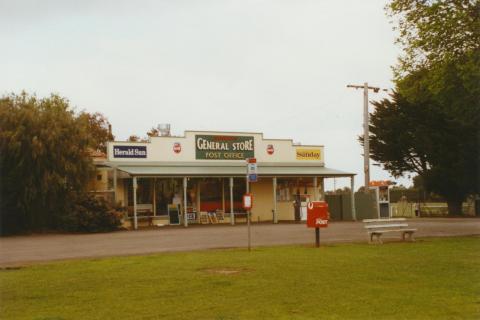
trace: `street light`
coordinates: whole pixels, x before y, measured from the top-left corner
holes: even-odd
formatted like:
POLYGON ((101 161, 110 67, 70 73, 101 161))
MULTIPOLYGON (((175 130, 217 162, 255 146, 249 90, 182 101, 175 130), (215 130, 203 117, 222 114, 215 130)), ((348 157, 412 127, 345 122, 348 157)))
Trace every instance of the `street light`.
POLYGON ((365 188, 364 192, 368 194, 370 178, 369 163, 369 124, 368 101, 368 90, 373 90, 374 93, 378 93, 380 90, 385 91, 389 91, 386 89, 382 89, 378 87, 374 87, 368 86, 368 82, 365 82, 364 85, 347 85, 347 88, 364 89, 364 121, 363 125, 364 129, 364 164, 365 184, 365 188))

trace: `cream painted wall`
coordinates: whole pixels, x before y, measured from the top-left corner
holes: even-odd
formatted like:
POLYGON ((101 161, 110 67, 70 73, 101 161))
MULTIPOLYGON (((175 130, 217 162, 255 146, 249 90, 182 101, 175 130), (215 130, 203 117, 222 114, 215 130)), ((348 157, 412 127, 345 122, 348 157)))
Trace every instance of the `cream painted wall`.
POLYGON ((252 216, 251 217, 253 222, 264 221, 272 221, 273 218, 272 211, 274 209, 273 184, 272 178, 262 178, 257 182, 250 184, 250 190, 253 195, 254 199, 253 206, 251 212, 252 216))
POLYGON ((97 169, 94 175, 91 179, 88 184, 88 190, 91 191, 107 191, 108 189, 108 174, 107 170, 103 169, 97 169), (100 180, 97 178, 100 177, 100 180))
POLYGON ((255 156, 258 162, 290 162, 309 163, 323 165, 324 161, 324 147, 320 145, 314 146, 299 146, 293 145, 293 140, 283 139, 264 139, 262 133, 240 133, 218 132, 186 131, 184 137, 152 137, 150 142, 109 142, 107 148, 108 160, 112 162, 173 162, 177 161, 182 162, 211 162, 215 163, 224 162, 238 162, 244 160, 195 160, 195 138, 196 134, 205 135, 253 136, 254 140, 255 156), (113 146, 147 146, 147 158, 113 158, 113 146), (296 149, 320 150, 320 160, 296 160, 296 149), (181 147, 181 152, 176 154, 173 150, 174 143, 180 143, 181 147), (271 156, 267 152, 267 145, 273 145, 274 152, 271 156))
POLYGON ((124 183, 122 179, 118 179, 117 181, 116 196, 117 202, 120 202, 121 206, 126 206, 125 195, 125 190, 124 183))
POLYGON ((281 202, 277 202, 277 208, 278 220, 281 221, 293 221, 294 219, 294 210, 293 201, 279 201, 281 202))

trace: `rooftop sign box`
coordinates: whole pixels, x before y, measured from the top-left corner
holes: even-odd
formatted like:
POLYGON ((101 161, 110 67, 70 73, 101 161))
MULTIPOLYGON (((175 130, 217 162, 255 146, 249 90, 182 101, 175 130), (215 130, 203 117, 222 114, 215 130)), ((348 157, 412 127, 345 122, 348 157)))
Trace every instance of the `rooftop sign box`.
POLYGON ((152 165, 164 163, 211 163, 216 165, 222 163, 240 166, 244 164, 245 159, 256 158, 260 166, 267 164, 285 164, 290 165, 296 163, 307 166, 324 166, 324 150, 322 145, 295 145, 291 139, 265 139, 261 133, 237 132, 195 131, 186 131, 184 136, 168 136, 150 137, 148 142, 134 142, 120 141, 108 142, 107 149, 108 161, 126 163, 148 163, 152 165))

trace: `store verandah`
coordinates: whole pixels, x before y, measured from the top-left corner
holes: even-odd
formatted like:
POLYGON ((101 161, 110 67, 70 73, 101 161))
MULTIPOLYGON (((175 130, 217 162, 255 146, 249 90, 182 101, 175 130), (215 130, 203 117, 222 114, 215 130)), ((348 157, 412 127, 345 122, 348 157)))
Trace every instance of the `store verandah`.
MULTIPOLYGON (((246 190, 246 179, 244 174, 226 176, 210 175, 201 176, 197 175, 179 176, 152 174, 155 169, 143 167, 120 167, 113 170, 122 174, 115 174, 115 199, 122 198, 127 209, 125 218, 126 226, 136 229, 145 226, 182 225, 186 227, 193 224, 214 224, 218 223, 233 224, 246 222, 246 213, 242 206, 242 198, 246 190), (152 173, 146 176, 145 172, 152 173)), ((251 219, 255 222, 265 222, 276 223, 284 221, 303 221, 306 217, 306 204, 310 201, 324 199, 324 179, 344 177, 350 178, 352 189, 354 184, 354 175, 331 169, 315 167, 316 171, 323 170, 323 175, 282 175, 274 176, 260 175, 258 182, 250 183, 250 191, 254 197, 254 206, 251 211, 251 219)), ((352 206, 352 217, 355 217, 355 207, 352 206)))

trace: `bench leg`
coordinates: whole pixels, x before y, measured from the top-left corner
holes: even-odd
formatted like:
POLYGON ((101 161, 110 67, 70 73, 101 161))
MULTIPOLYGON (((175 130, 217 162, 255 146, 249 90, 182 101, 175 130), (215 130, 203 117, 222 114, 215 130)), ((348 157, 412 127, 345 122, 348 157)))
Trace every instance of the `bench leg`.
POLYGON ((413 231, 412 233, 411 231, 409 234, 409 239, 411 242, 415 242, 414 235, 413 231))
POLYGON ((402 232, 402 241, 405 241, 406 240, 405 237, 406 232, 402 232))
POLYGON ((376 236, 376 242, 379 244, 383 244, 383 240, 382 242, 381 237, 382 234, 380 233, 375 234, 376 236))

